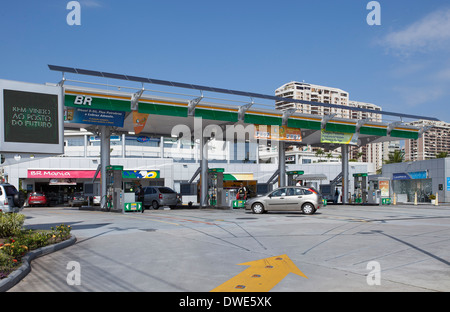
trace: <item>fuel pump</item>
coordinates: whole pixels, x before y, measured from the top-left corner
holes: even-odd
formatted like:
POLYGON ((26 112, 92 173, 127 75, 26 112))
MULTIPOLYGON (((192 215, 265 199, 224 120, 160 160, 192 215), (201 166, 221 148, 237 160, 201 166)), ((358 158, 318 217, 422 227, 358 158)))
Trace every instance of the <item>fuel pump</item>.
POLYGON ((123 182, 123 188, 124 208, 124 212, 137 212, 142 211, 143 207, 142 206, 142 202, 136 202, 136 186, 134 182, 123 182))
POLYGON ((209 177, 208 185, 209 205, 216 207, 220 207, 224 206, 224 202, 223 185, 223 178, 224 168, 216 168, 214 169, 209 169, 208 177, 209 177))
POLYGON ((378 183, 378 179, 371 179, 370 181, 369 179, 368 196, 368 203, 371 204, 380 204, 381 202, 381 192, 379 189, 378 183))
POLYGON ((123 166, 106 166, 107 174, 107 192, 106 196, 107 208, 109 210, 116 211, 123 211, 124 203, 124 199, 122 187, 122 178, 123 166))
POLYGON ((354 192, 355 190, 354 197, 354 202, 357 203, 367 203, 368 199, 367 188, 367 178, 368 174, 366 173, 355 173, 357 174, 353 174, 354 180, 354 192))

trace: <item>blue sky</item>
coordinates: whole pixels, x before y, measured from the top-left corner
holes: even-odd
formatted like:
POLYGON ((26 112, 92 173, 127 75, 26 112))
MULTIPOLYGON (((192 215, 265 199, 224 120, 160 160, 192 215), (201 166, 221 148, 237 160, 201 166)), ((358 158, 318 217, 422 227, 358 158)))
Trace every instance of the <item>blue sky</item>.
POLYGON ((350 93, 350 99, 382 105, 383 110, 436 117, 450 123, 450 111, 448 107, 450 95, 450 5, 447 0, 381 0, 381 26, 369 26, 366 21, 368 0, 279 0, 275 1, 233 0, 149 1, 81 0, 81 26, 69 26, 66 22, 68 0, 25 1, 2 2, 0 9, 0 79, 5 79, 42 83, 60 81, 60 73, 48 71, 47 64, 51 64, 97 70, 269 94, 284 83, 294 80, 340 88, 350 93))

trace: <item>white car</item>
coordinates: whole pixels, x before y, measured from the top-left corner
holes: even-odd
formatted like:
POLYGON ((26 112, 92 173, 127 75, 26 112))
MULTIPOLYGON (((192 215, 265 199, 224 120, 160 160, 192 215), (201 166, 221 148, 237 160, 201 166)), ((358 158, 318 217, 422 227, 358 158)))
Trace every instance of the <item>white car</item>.
POLYGON ((14 185, 8 184, 0 184, 0 212, 9 213, 14 212, 18 212, 23 209, 23 200, 21 200, 19 193, 15 187, 14 185))
POLYGON ((100 205, 101 201, 101 196, 93 196, 93 204, 96 205, 100 205))

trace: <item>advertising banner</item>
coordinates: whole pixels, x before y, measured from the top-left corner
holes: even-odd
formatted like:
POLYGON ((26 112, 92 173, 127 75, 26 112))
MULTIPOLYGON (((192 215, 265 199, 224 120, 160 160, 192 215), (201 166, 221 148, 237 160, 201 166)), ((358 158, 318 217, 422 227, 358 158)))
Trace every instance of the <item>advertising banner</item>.
POLYGON ((75 179, 50 179, 49 185, 77 185, 77 183, 75 179))
POLYGON ((400 173, 394 173, 393 176, 393 180, 398 180, 417 179, 427 179, 427 171, 417 171, 419 172, 400 173))
POLYGON ((388 197, 390 196, 389 187, 390 181, 388 180, 383 180, 379 181, 379 188, 381 192, 381 197, 388 197))
POLYGON ((123 178, 140 179, 155 179, 160 178, 160 171, 158 170, 123 170, 122 175, 123 178))
POLYGON ((145 113, 140 113, 136 111, 134 111, 132 112, 133 116, 133 122, 135 134, 138 135, 144 128, 146 124, 149 114, 145 113))
POLYGON ((327 143, 344 144, 357 145, 357 142, 358 138, 356 134, 340 132, 335 132, 331 131, 321 130, 321 143, 327 143))
POLYGON ((254 134, 255 139, 260 139, 275 140, 293 142, 302 142, 301 129, 296 128, 292 128, 284 126, 279 126, 255 125, 255 136, 254 134))
POLYGON ((125 116, 125 112, 121 111, 112 111, 102 110, 87 108, 73 108, 67 109, 66 116, 66 121, 71 123, 88 124, 108 126, 117 127, 123 127, 125 116))

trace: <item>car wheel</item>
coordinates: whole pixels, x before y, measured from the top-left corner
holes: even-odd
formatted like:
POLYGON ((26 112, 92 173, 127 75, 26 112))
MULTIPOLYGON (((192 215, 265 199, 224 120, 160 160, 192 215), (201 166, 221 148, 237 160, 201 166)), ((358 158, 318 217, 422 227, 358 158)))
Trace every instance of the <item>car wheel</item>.
POLYGON ((257 214, 261 214, 265 212, 263 204, 259 203, 256 203, 252 205, 252 209, 253 213, 257 214))
POLYGON ((302 207, 303 214, 304 213, 310 215, 315 213, 316 210, 313 204, 309 203, 305 203, 302 207))
POLYGON ((152 208, 155 210, 159 209, 159 205, 157 201, 153 201, 152 204, 152 208))

